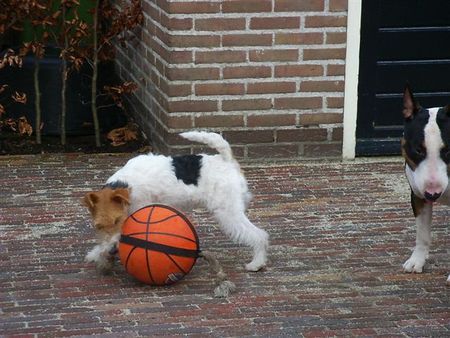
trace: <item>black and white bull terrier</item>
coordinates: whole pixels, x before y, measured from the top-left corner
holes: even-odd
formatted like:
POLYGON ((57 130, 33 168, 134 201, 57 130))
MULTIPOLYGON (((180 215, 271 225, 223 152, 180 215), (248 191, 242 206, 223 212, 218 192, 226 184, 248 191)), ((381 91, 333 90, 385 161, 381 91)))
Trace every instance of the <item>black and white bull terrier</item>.
MULTIPOLYGON (((428 257, 431 240, 431 223, 433 203, 439 202, 450 206, 450 189, 449 185, 450 165, 450 105, 439 108, 422 108, 415 100, 410 88, 406 86, 403 97, 404 135, 402 141, 402 153, 406 161, 405 168, 406 174, 411 190, 411 203, 415 218, 417 230, 416 239, 416 245, 411 256, 403 265, 404 271, 421 273, 425 262, 428 257)), ((450 284, 450 275, 447 279, 447 284, 450 284)))

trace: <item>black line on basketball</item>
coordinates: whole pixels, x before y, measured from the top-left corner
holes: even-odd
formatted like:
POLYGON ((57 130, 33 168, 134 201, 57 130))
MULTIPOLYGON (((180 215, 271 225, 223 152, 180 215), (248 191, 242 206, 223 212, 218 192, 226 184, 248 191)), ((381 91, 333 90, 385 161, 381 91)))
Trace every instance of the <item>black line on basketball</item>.
POLYGON ((127 256, 125 266, 126 271, 128 272, 128 267, 127 269, 129 259, 131 256, 131 255, 136 248, 139 248, 136 246, 134 246, 130 251, 127 256))
MULTIPOLYGON (((176 214, 167 217, 161 220, 157 221, 153 221, 149 222, 149 225, 150 224, 155 224, 163 222, 172 218, 178 217, 181 215, 176 214)), ((143 224, 147 224, 148 222, 144 221, 141 221, 135 218, 134 215, 130 215, 130 216, 136 223, 143 224)))
MULTIPOLYGON (((199 242, 198 234, 196 232, 194 227, 188 218, 177 210, 172 207, 162 204, 155 203, 148 206, 143 207, 139 209, 134 212, 135 213, 146 208, 153 207, 151 208, 157 207, 169 210, 181 217, 189 227, 191 230, 195 238, 196 243, 198 248, 200 247, 199 242)), ((197 250, 200 251, 200 250, 201 249, 197 250)))
MULTIPOLYGON (((151 273, 148 251, 150 251, 146 248, 145 247, 146 261, 147 267, 147 271, 152 282, 155 283, 155 282, 151 273)), ((155 207, 153 206, 150 211, 148 217, 146 229, 147 234, 146 235, 146 241, 148 241, 148 238, 149 234, 151 217, 153 213, 155 207)))
MULTIPOLYGON (((179 235, 171 234, 173 233, 157 232, 149 232, 148 234, 166 235, 168 236, 180 238, 191 242, 196 243, 196 241, 190 238, 179 235)), ((137 235, 143 235, 147 233, 145 232, 140 232, 138 233, 130 233, 125 236, 127 236, 131 237, 137 235)))
POLYGON ((186 249, 178 247, 175 247, 155 242, 149 241, 142 239, 134 237, 130 237, 126 235, 122 235, 119 242, 141 248, 146 250, 159 252, 184 257, 188 257, 197 258, 200 251, 197 249, 186 249))
POLYGON ((187 273, 187 272, 183 270, 173 258, 169 254, 165 253, 165 254, 177 267, 185 276, 187 273))

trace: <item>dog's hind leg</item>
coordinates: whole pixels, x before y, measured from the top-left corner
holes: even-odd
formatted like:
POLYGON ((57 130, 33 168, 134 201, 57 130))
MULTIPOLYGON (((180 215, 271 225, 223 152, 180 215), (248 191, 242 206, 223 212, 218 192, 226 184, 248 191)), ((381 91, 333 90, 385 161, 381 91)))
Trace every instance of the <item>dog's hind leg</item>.
POLYGON ((269 237, 267 232, 257 227, 249 221, 243 211, 226 213, 223 210, 217 211, 214 214, 222 229, 233 241, 249 246, 253 249, 253 260, 245 266, 246 270, 251 271, 258 271, 266 265, 267 258, 268 240, 269 237))

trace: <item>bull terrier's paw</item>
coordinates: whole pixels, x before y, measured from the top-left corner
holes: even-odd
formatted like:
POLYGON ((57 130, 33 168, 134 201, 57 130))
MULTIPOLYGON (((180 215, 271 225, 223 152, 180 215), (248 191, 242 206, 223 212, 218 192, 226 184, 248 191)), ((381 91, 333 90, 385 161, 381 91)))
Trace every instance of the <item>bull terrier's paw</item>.
POLYGON ((253 261, 245 265, 245 269, 250 272, 256 272, 264 268, 266 264, 264 263, 266 262, 257 262, 253 261))
POLYGON ((423 271, 423 267, 427 258, 428 258, 428 254, 427 250, 422 249, 418 249, 416 248, 409 259, 403 264, 403 268, 405 272, 411 272, 420 273, 423 271))
POLYGON ((450 286, 450 275, 449 275, 446 282, 447 286, 450 286))

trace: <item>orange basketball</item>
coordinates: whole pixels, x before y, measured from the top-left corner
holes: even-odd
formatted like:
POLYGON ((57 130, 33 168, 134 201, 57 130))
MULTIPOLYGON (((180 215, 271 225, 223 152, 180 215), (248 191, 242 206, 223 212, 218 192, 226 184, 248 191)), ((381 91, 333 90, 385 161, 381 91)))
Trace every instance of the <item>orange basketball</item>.
POLYGON ((171 284, 183 278, 192 268, 195 263, 199 253, 199 242, 197 234, 193 226, 187 218, 177 210, 167 206, 154 204, 147 206, 135 212, 127 218, 123 226, 119 246, 119 253, 120 259, 127 272, 142 282, 152 285, 166 285, 171 284))

